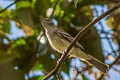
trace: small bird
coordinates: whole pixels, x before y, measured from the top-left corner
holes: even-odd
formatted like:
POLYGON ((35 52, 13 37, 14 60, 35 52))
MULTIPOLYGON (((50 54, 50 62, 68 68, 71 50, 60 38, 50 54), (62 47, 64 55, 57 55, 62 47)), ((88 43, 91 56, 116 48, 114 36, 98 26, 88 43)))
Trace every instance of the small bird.
MULTIPOLYGON (((67 49, 73 39, 73 37, 69 34, 60 29, 59 30, 55 24, 54 24, 50 18, 45 18, 41 20, 41 23, 45 31, 46 36, 49 42, 49 43, 54 50, 60 52, 58 53, 63 53, 64 50, 67 49)), ((88 54, 87 53, 83 47, 80 43, 76 42, 76 43, 72 48, 68 54, 69 55, 73 57, 75 57, 87 62, 93 65, 102 72, 105 73, 106 73, 109 68, 109 66, 100 61, 88 54)))

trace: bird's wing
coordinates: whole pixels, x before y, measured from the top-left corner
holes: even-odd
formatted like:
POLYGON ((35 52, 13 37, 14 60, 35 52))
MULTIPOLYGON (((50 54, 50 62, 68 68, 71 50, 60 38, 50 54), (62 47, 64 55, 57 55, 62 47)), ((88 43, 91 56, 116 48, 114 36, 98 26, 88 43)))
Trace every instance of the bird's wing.
MULTIPOLYGON (((64 30, 56 29, 55 32, 59 37, 60 35, 60 37, 65 39, 71 43, 71 42, 73 39, 73 37, 69 34, 63 31, 64 30)), ((79 43, 77 41, 75 45, 75 46, 81 48, 83 50, 84 50, 83 46, 79 43)))

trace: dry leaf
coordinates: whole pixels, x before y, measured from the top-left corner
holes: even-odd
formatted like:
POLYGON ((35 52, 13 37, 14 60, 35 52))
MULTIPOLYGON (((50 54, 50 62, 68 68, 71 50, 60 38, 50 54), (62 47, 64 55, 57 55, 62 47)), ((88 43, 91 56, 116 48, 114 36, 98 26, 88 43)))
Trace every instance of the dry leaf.
POLYGON ((95 80, 98 80, 97 72, 95 72, 94 75, 95 80))
POLYGON ((35 33, 34 32, 31 26, 30 26, 23 24, 19 23, 21 22, 16 22, 16 25, 21 28, 22 28, 24 32, 25 32, 27 36, 31 36, 35 33))
POLYGON ((92 74, 93 72, 92 68, 89 68, 88 70, 88 74, 92 74))
POLYGON ((34 33, 33 29, 27 25, 24 25, 22 28, 24 31, 28 36, 32 36, 34 33))

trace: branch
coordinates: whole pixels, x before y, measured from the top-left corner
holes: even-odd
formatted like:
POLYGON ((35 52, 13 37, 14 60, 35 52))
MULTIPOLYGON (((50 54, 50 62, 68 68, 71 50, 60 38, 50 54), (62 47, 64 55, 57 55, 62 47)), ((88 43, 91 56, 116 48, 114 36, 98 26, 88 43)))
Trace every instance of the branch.
POLYGON ((84 68, 83 67, 82 71, 78 71, 78 74, 82 74, 80 73, 84 72, 93 67, 94 66, 88 66, 84 68))
POLYGON ((1 10, 0 11, 1 14, 3 12, 16 3, 20 1, 21 0, 15 0, 14 2, 10 4, 5 8, 1 10))
POLYGON ((40 32, 40 33, 36 40, 35 45, 35 46, 34 50, 35 48, 34 53, 31 59, 31 65, 29 71, 29 73, 31 69, 32 71, 32 69, 36 63, 38 59, 37 54, 40 52, 38 52, 40 44, 40 40, 44 33, 42 32, 40 32))
POLYGON ((63 53, 63 54, 60 58, 58 63, 56 65, 54 69, 47 75, 43 78, 43 80, 47 80, 49 78, 53 75, 57 73, 59 70, 64 61, 67 56, 69 52, 73 46, 85 33, 95 24, 99 21, 106 16, 120 7, 120 3, 118 3, 118 4, 109 10, 104 13, 100 16, 94 20, 93 20, 79 32, 73 40, 69 46, 63 53))
POLYGON ((31 64, 30 68, 28 72, 30 72, 32 70, 38 59, 38 57, 37 56, 40 43, 39 40, 36 40, 35 49, 34 53, 31 58, 31 64))
MULTIPOLYGON (((113 65, 119 61, 120 57, 120 54, 113 63, 109 65, 109 69, 108 72, 112 67, 113 65)), ((104 76, 104 74, 102 74, 99 78, 98 80, 102 80, 102 79, 104 76)))
POLYGON ((84 72, 93 67, 94 66, 88 66, 84 67, 81 71, 78 71, 78 68, 76 68, 76 72, 77 72, 75 76, 76 77, 71 80, 77 80, 77 76, 81 74, 83 72, 84 72))
POLYGON ((59 72, 56 74, 57 80, 62 80, 60 73, 59 72))
POLYGON ((56 9, 57 3, 58 5, 59 0, 56 0, 55 4, 53 8, 52 14, 51 14, 50 18, 52 18, 56 9))

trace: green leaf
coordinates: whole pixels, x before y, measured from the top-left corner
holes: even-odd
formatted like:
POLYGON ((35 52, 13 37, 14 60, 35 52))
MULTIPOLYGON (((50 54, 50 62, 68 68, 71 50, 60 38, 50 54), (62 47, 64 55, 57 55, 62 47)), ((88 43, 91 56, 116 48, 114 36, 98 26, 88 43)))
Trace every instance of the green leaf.
POLYGON ((17 10, 21 8, 27 8, 31 6, 31 3, 28 1, 21 1, 17 3, 16 4, 16 8, 17 10))
POLYGON ((0 14, 0 30, 3 30, 3 32, 10 33, 10 19, 9 21, 10 15, 10 11, 6 10, 5 12, 0 14))
POLYGON ((51 3, 54 3, 56 1, 54 0, 50 0, 51 3))
POLYGON ((12 10, 10 13, 11 20, 12 19, 14 20, 17 19, 17 14, 15 10, 12 10))
POLYGON ((4 32, 9 33, 10 33, 10 22, 8 21, 5 22, 5 21, 2 23, 0 23, 1 28, 4 32))
POLYGON ((32 27, 34 26, 33 18, 31 17, 33 17, 32 12, 32 8, 28 7, 30 8, 24 8, 17 10, 17 15, 19 18, 20 24, 21 22, 24 26, 24 24, 29 26, 32 27))
POLYGON ((42 80, 45 76, 41 76, 37 79, 39 80, 42 80))
POLYGON ((21 45, 26 45, 26 41, 25 40, 21 38, 21 39, 16 40, 16 41, 12 46, 12 48, 14 48, 21 45))
POLYGON ((37 64, 34 66, 34 70, 40 70, 44 72, 46 71, 43 66, 43 64, 37 64))
POLYGON ((48 5, 50 5, 50 1, 48 0, 37 0, 35 4, 35 10, 38 15, 44 15, 45 17, 47 9, 51 6, 48 5))

